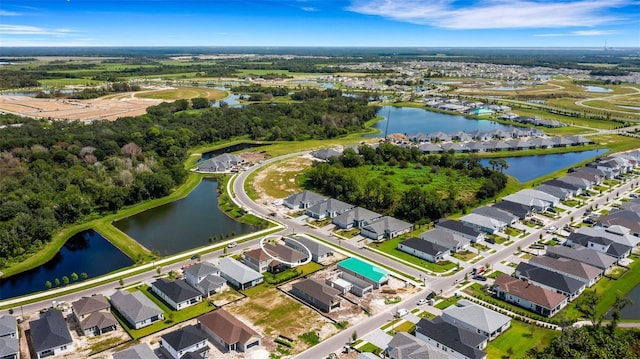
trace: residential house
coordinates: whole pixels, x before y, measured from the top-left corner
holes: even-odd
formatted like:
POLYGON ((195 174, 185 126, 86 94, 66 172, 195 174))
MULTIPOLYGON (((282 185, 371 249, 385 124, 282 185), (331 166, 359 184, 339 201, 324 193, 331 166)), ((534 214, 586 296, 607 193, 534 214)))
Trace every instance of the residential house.
POLYGON ((421 239, 422 238, 411 237, 399 243, 397 248, 404 252, 433 263, 436 263, 444 260, 445 255, 450 253, 449 249, 436 243, 421 239))
POLYGON ((555 258, 547 256, 535 256, 529 259, 529 263, 539 267, 547 269, 551 271, 563 274, 567 276, 581 281, 586 284, 587 287, 590 287, 596 283, 603 273, 603 270, 587 264, 572 259, 564 258, 555 258))
POLYGON ((446 231, 436 227, 436 229, 423 232, 420 236, 421 239, 438 245, 447 249, 452 252, 458 252, 463 250, 469 246, 471 241, 467 238, 461 236, 456 233, 446 231))
POLYGON ((574 185, 576 187, 584 191, 592 188, 592 182, 586 179, 580 177, 574 176, 562 176, 564 177, 560 177, 556 180, 558 181, 574 185))
MULTIPOLYGON (((520 205, 525 206, 529 212, 535 211, 542 212, 546 211, 549 207, 549 203, 545 201, 523 194, 517 191, 516 193, 503 197, 502 201, 497 204, 497 205, 503 202, 509 202, 520 205)), ((498 207, 504 209, 503 205, 498 207)), ((538 191, 541 193, 548 194, 538 191)))
POLYGON ((256 285, 263 282, 264 278, 260 273, 233 259, 228 257, 224 257, 219 260, 217 267, 220 269, 221 276, 227 280, 234 287, 242 290, 256 285))
POLYGON ((265 243, 264 248, 272 257, 276 258, 275 263, 270 263, 269 267, 269 271, 274 272, 278 272, 284 269, 298 266, 310 260, 308 251, 301 252, 289 246, 277 244, 265 243))
POLYGON ((17 322, 16 318, 10 315, 0 316, 0 359, 20 359, 20 346, 18 332, 17 322))
POLYGON ((511 318, 495 311, 473 303, 467 300, 461 299, 456 305, 450 306, 443 310, 442 315, 443 320, 467 330, 471 332, 481 334, 490 340, 494 339, 509 328, 511 323, 511 318))
POLYGON ((362 228, 360 234, 365 237, 377 241, 394 238, 410 231, 413 229, 413 224, 389 216, 385 216, 374 221, 362 228))
POLYGON ((559 203, 559 198, 555 197, 543 192, 533 189, 524 189, 517 192, 518 194, 528 196, 542 201, 547 202, 549 207, 554 207, 558 205, 559 203))
POLYGON ((338 269, 370 284, 376 289, 388 283, 389 279, 389 272, 374 265, 354 257, 351 257, 341 261, 337 265, 338 269))
POLYGON ((414 336, 405 332, 399 331, 394 336, 388 344, 386 349, 384 351, 385 358, 394 359, 449 359, 453 357, 440 351, 414 336))
POLYGON ((147 343, 142 343, 135 345, 124 350, 117 352, 113 354, 113 359, 158 359, 158 358, 150 347, 147 343))
POLYGON ((180 310, 197 304, 202 302, 202 294, 184 280, 178 280, 172 281, 165 278, 160 278, 151 284, 151 291, 159 297, 175 310, 180 310))
MULTIPOLYGON (((555 179, 542 182, 543 185, 548 185, 561 188, 569 191, 572 196, 580 195, 583 191, 583 187, 576 184, 571 181, 573 180, 562 180, 560 177, 559 179, 555 179)), ((572 177, 570 176, 564 176, 567 177, 572 177)), ((585 179, 580 179, 583 180, 585 179)), ((584 180, 587 181, 589 180, 584 180)))
POLYGON ((619 260, 620 259, 628 257, 631 252, 632 247, 615 242, 603 236, 592 236, 576 232, 572 232, 565 243, 565 244, 571 247, 582 246, 611 256, 619 260))
POLYGON ((160 336, 160 347, 164 349, 173 359, 181 359, 188 353, 196 353, 199 358, 207 358, 209 353, 206 334, 195 325, 189 325, 160 336))
POLYGON ((423 318, 416 325, 416 329, 415 334, 417 338, 425 342, 429 345, 457 359, 482 359, 486 358, 486 354, 483 350, 487 344, 487 338, 483 335, 464 329, 460 326, 452 324, 446 321, 441 317, 436 317, 431 320, 423 318))
POLYGON ((499 299, 509 302, 522 307, 539 314, 550 317, 554 315, 567 305, 567 297, 562 294, 554 292, 531 283, 505 274, 500 274, 494 281, 493 289, 499 299))
POLYGON ((611 179, 613 178, 613 174, 608 173, 599 169, 595 167, 595 164, 589 164, 589 165, 575 169, 571 174, 576 173, 585 173, 590 174, 596 176, 599 180, 601 184, 604 179, 611 179))
POLYGON ((305 236, 298 236, 296 237, 284 237, 285 245, 286 245, 299 251, 303 253, 307 251, 311 252, 312 260, 317 263, 318 263, 334 255, 334 251, 331 247, 324 245, 320 242, 305 236))
POLYGON ((323 149, 310 152, 312 156, 318 159, 323 160, 327 160, 332 157, 337 157, 343 154, 342 153, 342 152, 335 149, 330 148, 328 149, 323 149))
MULTIPOLYGON (((636 237, 640 237, 640 214, 636 211, 634 206, 634 210, 623 209, 610 211, 608 215, 602 216, 598 218, 598 224, 609 231, 611 227, 616 232, 620 233, 623 235, 628 235, 636 237)), ((622 207, 626 204, 630 202, 623 202, 622 207)))
POLYGON ((284 199, 283 204, 287 207, 291 209, 306 209, 312 206, 327 200, 328 198, 311 191, 306 190, 299 193, 293 194, 284 199))
POLYGON ((332 223, 341 229, 362 228, 379 219, 382 218, 383 215, 366 209, 361 207, 356 207, 333 218, 332 223))
POLYGON ((242 258, 242 262, 248 267, 260 273, 264 273, 268 271, 270 263, 275 260, 265 251, 260 247, 255 249, 244 252, 242 258))
POLYGON ((208 297, 223 290, 226 286, 226 280, 220 276, 220 270, 212 264, 208 262, 203 262, 187 267, 184 271, 185 281, 200 292, 204 297, 208 297))
POLYGON ((508 224, 499 220, 476 213, 471 213, 464 216, 458 220, 463 224, 474 228, 477 230, 485 232, 491 234, 503 231, 508 224))
POLYGON ((72 312, 80 330, 83 335, 100 335, 117 329, 117 321, 110 311, 111 307, 106 298, 102 295, 94 295, 90 297, 84 297, 72 303, 72 312))
POLYGON ((364 280, 357 276, 338 269, 329 273, 326 280, 326 284, 338 290, 343 294, 351 293, 357 296, 362 297, 368 293, 373 292, 374 286, 370 280, 364 280))
POLYGON ((308 216, 318 220, 328 218, 333 218, 354 208, 354 206, 350 204, 337 200, 338 199, 329 198, 328 200, 318 203, 306 209, 305 214, 308 216))
POLYGON ((418 149, 422 152, 428 154, 436 154, 444 152, 444 151, 441 146, 429 142, 425 142, 418 145, 418 149))
POLYGON ((227 172, 244 163, 244 159, 242 157, 226 153, 224 153, 204 161, 199 164, 196 170, 200 172, 227 172))
POLYGON ((456 235, 467 239, 471 242, 476 242, 480 241, 484 239, 484 234, 481 232, 456 220, 440 219, 435 223, 435 229, 451 233, 456 235))
POLYGON ((471 212, 477 214, 482 215, 486 217, 492 218, 505 223, 508 225, 512 225, 516 224, 518 220, 518 216, 511 213, 502 209, 492 206, 482 206, 472 210, 471 212))
POLYGON ((56 356, 75 351, 74 350, 73 340, 69 331, 65 320, 61 311, 57 310, 50 310, 41 314, 39 319, 30 322, 29 324, 33 349, 38 359, 52 355, 56 356))
POLYGON ((340 307, 341 303, 341 299, 340 297, 341 291, 314 279, 307 278, 292 284, 291 294, 299 298, 324 312, 328 313, 335 309, 340 307))
POLYGON ((535 188, 540 191, 559 198, 561 200, 568 200, 575 196, 574 195, 571 190, 564 188, 556 186, 546 184, 542 184, 535 188))
POLYGON ((603 253, 581 246, 573 248, 562 246, 548 246, 545 255, 557 258, 564 258, 573 259, 583 263, 585 263, 600 269, 606 273, 616 263, 617 259, 603 253))
POLYGON ((234 316, 223 309, 218 309, 196 318, 201 328, 208 336, 211 342, 226 352, 231 351, 244 352, 251 348, 260 346, 261 342, 261 338, 259 334, 234 316))
POLYGON ((582 281, 572 278, 561 273, 556 272, 525 262, 520 262, 516 268, 514 275, 519 279, 526 280, 543 288, 565 295, 569 301, 571 301, 579 296, 587 285, 582 281))
POLYGON ((146 296, 140 291, 129 292, 123 291, 117 291, 111 295, 110 300, 112 305, 128 323, 132 328, 137 329, 150 325, 158 321, 164 320, 164 312, 146 296))
POLYGON ((492 206, 493 207, 506 211, 516 216, 520 219, 525 219, 533 214, 532 210, 529 206, 522 204, 503 200, 503 201, 497 203, 492 206))
POLYGON ((591 184, 593 186, 602 184, 604 176, 596 175, 595 173, 591 173, 582 171, 575 170, 573 171, 568 173, 567 176, 572 177, 577 177, 582 178, 588 180, 591 184))
MULTIPOLYGON (((629 233, 629 230, 622 226, 616 225, 605 227, 582 227, 577 230, 577 233, 580 234, 593 237, 601 237, 606 238, 612 241, 626 246, 633 247, 640 245, 640 238, 629 233)), ((601 217, 597 220, 601 221, 601 217)))

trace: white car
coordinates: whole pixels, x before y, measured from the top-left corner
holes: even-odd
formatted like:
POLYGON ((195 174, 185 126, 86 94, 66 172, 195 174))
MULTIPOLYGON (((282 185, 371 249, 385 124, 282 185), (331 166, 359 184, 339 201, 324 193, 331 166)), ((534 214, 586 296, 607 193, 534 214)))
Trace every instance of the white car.
POLYGON ((419 299, 417 303, 417 305, 422 305, 426 303, 426 299, 419 299))
POLYGON ((237 243, 235 242, 231 242, 233 243, 228 244, 228 248, 233 248, 237 246, 237 243))
POLYGON ((558 229, 554 226, 552 226, 547 229, 547 233, 553 233, 558 229))

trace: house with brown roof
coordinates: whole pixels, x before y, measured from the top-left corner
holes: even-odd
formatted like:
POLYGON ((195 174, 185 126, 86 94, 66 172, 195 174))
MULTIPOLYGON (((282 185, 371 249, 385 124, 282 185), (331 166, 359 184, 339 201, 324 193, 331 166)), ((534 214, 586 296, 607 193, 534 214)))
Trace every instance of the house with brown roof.
POLYGON ((316 280, 312 279, 304 279, 292 285, 291 294, 292 294, 324 312, 331 312, 332 310, 340 307, 341 301, 340 295, 341 291, 316 280))
POLYGON ((287 268, 296 266, 305 262, 308 258, 308 253, 301 252, 291 247, 283 245, 276 245, 268 243, 262 247, 244 253, 243 259, 243 263, 252 269, 260 273, 268 272, 277 273, 282 271, 287 268))
POLYGON ((231 351, 244 352, 250 348, 260 346, 261 342, 261 338, 259 334, 234 316, 223 309, 218 309, 201 316, 197 319, 201 329, 208 335, 211 342, 226 352, 231 351))
POLYGON ((71 302, 73 316, 78 325, 80 332, 84 335, 100 335, 117 329, 117 321, 111 312, 111 307, 106 298, 102 295, 95 295, 90 297, 84 297, 72 303, 71 302))
POLYGON ((567 305, 567 296, 548 290, 541 287, 505 274, 500 274, 494 281, 493 289, 499 299, 509 302, 527 309, 539 314, 550 317, 554 315, 567 305))
POLYGON ((248 267, 260 273, 267 272, 269 265, 273 260, 262 248, 258 248, 245 252, 243 255, 242 262, 248 267))

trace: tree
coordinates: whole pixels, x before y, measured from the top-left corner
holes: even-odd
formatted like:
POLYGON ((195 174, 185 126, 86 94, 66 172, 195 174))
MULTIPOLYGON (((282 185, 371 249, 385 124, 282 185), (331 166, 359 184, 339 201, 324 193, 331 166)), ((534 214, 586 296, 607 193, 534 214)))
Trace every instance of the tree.
POLYGON ((79 277, 77 273, 75 272, 71 273, 71 277, 70 275, 72 281, 74 282, 78 280, 79 277))
POLYGON ((596 311, 596 307, 599 301, 599 298, 595 290, 585 291, 579 299, 576 305, 577 309, 583 314, 583 316, 590 320, 593 327, 597 330, 600 326, 603 319, 601 315, 599 318, 596 311))
POLYGON ((82 280, 86 280, 88 278, 88 274, 86 272, 82 272, 80 275, 80 277, 82 280))
POLYGON ((51 281, 47 280, 45 283, 45 287, 48 289, 49 289, 53 286, 52 285, 51 281))
POLYGON ((54 281, 54 283, 56 287, 60 286, 60 280, 57 278, 55 278, 54 281))
POLYGON ((634 304, 630 298, 626 297, 622 297, 616 293, 616 298, 614 304, 612 308, 612 319, 609 326, 611 336, 615 334, 615 330, 619 321, 620 317, 620 312, 625 306, 634 304))
POLYGON ((66 275, 62 277, 62 281, 65 286, 69 284, 70 280, 68 276, 67 277, 66 275))

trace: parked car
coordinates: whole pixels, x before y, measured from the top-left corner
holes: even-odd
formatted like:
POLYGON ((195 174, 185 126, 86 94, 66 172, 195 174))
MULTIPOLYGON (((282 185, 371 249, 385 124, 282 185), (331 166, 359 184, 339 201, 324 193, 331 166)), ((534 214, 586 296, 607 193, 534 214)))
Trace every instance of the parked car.
POLYGON ((488 243, 492 244, 496 244, 495 240, 492 238, 489 237, 485 238, 485 241, 488 243))
POLYGON ((638 195, 634 193, 632 193, 628 195, 630 196, 628 197, 633 198, 638 198, 638 195))
POLYGON ((399 309, 398 310, 396 313, 396 317, 399 318, 404 316, 408 314, 410 312, 407 309, 403 308, 399 309))
POLYGON ((557 227, 553 226, 552 226, 548 228, 546 232, 549 233, 554 233, 557 229, 557 227))
POLYGON ((233 248, 237 246, 237 243, 235 242, 231 242, 233 243, 228 244, 228 248, 233 248))
POLYGON ((594 219, 590 218, 585 218, 582 222, 586 224, 595 224, 595 223, 594 219))
POLYGON ((193 255, 193 257, 192 255, 190 259, 193 260, 197 259, 198 257, 198 255, 193 255))
POLYGON ((419 299, 417 303, 417 305, 422 305, 426 303, 426 299, 419 299))
POLYGON ((474 278, 472 279, 475 279, 481 281, 486 281, 488 277, 480 275, 476 275, 472 277, 474 278))

